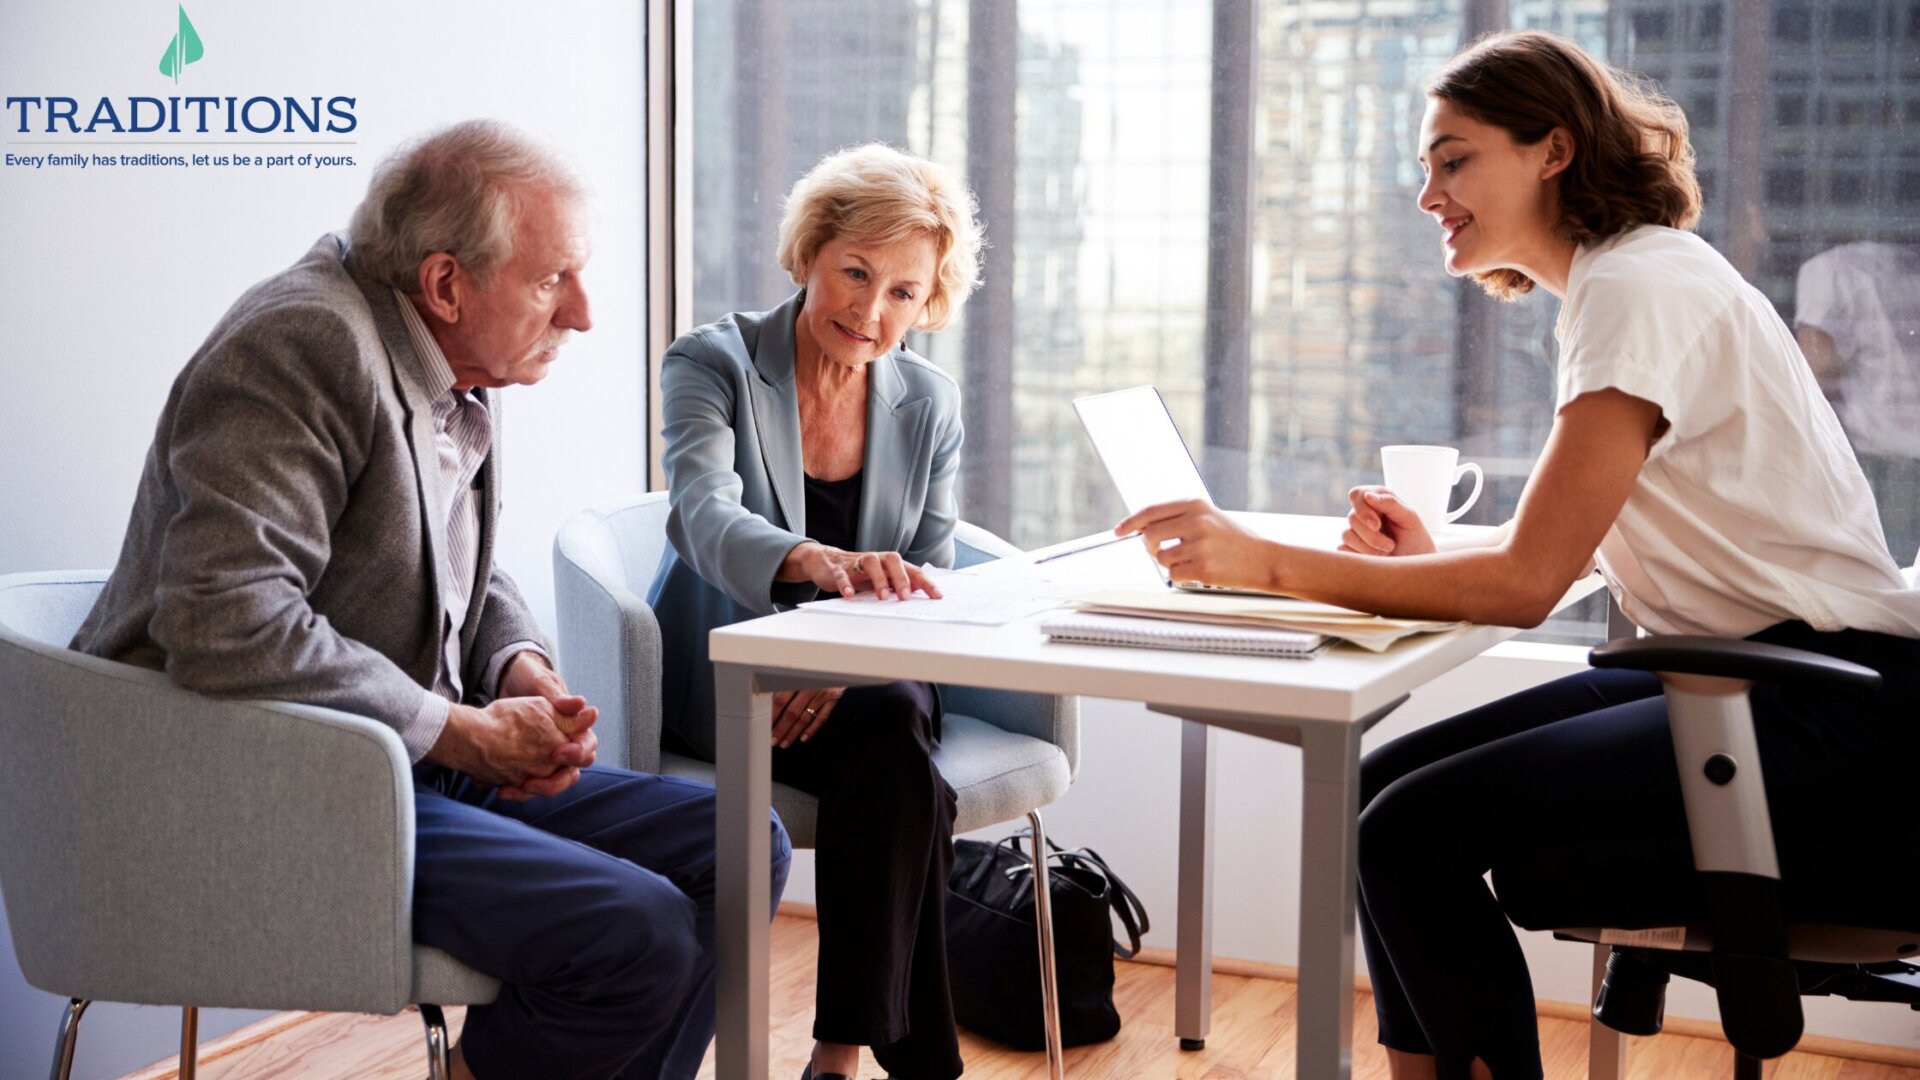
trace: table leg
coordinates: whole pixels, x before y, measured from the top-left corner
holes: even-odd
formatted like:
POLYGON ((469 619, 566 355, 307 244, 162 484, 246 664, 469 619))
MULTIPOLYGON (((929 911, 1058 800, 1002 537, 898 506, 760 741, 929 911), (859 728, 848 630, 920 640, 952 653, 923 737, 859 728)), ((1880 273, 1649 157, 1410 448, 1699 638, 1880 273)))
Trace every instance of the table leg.
POLYGON ((717 999, 716 1080, 764 1080, 769 1074, 769 1026, 770 770, 771 694, 757 692, 751 668, 715 663, 717 820, 716 825, 716 993, 717 999))
POLYGON ((1310 725, 1302 730, 1304 775, 1298 1013, 1297 1076, 1345 1080, 1351 1075, 1356 929, 1356 853, 1360 744, 1365 725, 1310 725))
POLYGON ((1184 1050, 1202 1050, 1210 1030, 1211 999, 1213 835, 1214 786, 1212 782, 1213 740, 1208 725, 1184 719, 1182 733, 1178 861, 1176 1033, 1184 1050))

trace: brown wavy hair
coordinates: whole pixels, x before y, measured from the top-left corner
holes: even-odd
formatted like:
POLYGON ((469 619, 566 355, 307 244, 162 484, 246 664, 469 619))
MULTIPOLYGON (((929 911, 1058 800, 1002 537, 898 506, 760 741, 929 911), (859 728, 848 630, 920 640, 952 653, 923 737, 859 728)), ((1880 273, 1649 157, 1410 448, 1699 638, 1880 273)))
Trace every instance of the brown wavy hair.
MULTIPOLYGON (((1699 219, 1702 203, 1686 116, 1677 104, 1649 80, 1605 65, 1568 39, 1538 30, 1484 34, 1460 52, 1427 86, 1428 96, 1449 102, 1478 121, 1504 129, 1520 145, 1535 145, 1560 126, 1570 133, 1575 151, 1568 167, 1559 174, 1560 236, 1580 244, 1601 240, 1643 223, 1689 230, 1699 219)), ((1514 299, 1535 287, 1533 280, 1516 270, 1500 269, 1472 275, 1485 290, 1504 301, 1514 299)))

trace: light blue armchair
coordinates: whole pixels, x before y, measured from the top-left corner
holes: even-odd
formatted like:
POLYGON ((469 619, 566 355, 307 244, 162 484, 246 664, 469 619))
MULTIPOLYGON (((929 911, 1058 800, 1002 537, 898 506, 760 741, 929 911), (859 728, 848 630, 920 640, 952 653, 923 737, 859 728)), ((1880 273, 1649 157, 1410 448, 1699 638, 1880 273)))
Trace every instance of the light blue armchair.
POLYGON ((70 1070, 82 1014, 92 1000, 183 1006, 181 1077, 193 1077, 198 1007, 394 1013, 415 1002, 426 1024, 432 1076, 447 1076, 449 1047, 439 1006, 490 1003, 500 984, 411 939, 414 824, 411 769, 397 733, 376 721, 307 705, 210 699, 181 689, 160 673, 73 652, 64 647, 101 590, 104 571, 0 575, 0 882, 17 958, 30 985, 71 999, 56 1042, 53 1077, 62 1080, 70 1070))
MULTIPOLYGON (((711 763, 661 751, 660 628, 644 597, 666 549, 667 493, 657 492, 605 504, 579 512, 564 525, 554 543, 554 567, 561 671, 572 690, 600 706, 601 761, 713 783, 715 772, 711 763)), ((1039 809, 1066 794, 1078 762, 1078 699, 947 686, 944 690, 943 736, 934 760, 958 798, 955 832, 965 832, 1026 816, 1039 837, 1045 837, 1039 809)), ((771 798, 796 848, 813 846, 817 807, 814 797, 775 782, 771 798)), ((956 566, 963 567, 1018 553, 1018 549, 983 529, 961 521, 956 530, 956 566)), ((1054 1001, 1050 933, 1042 906, 1040 936, 1045 1000, 1054 1001)), ((1056 1015, 1045 1017, 1052 1075, 1062 1075, 1056 1015)))

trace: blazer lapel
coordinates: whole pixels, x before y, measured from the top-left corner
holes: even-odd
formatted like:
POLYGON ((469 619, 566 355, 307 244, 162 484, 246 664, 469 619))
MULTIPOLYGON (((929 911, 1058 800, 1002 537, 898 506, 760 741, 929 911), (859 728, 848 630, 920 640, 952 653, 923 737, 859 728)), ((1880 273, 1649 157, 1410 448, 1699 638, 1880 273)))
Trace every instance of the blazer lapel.
POLYGON ((474 393, 487 408, 491 432, 488 452, 477 475, 475 496, 478 500, 479 538, 472 592, 464 625, 461 629, 461 656, 468 656, 487 600, 498 511, 502 433, 501 404, 499 395, 489 389, 475 389, 474 393))
POLYGON ((764 317, 752 356, 757 376, 750 389, 757 436, 763 466, 788 531, 801 535, 806 534, 803 464, 795 375, 794 324, 804 293, 797 293, 764 317))
POLYGON ((863 551, 902 550, 910 538, 901 534, 906 499, 909 493, 909 469, 922 458, 920 450, 932 404, 929 398, 906 399, 908 389, 892 352, 872 363, 869 373, 868 428, 863 473, 862 500, 856 540, 863 551))
POLYGON ((443 628, 446 618, 442 604, 441 560, 448 543, 445 532, 444 508, 449 505, 439 476, 431 391, 427 385, 424 367, 415 352, 390 286, 366 280, 353 276, 368 302, 388 355, 407 417, 407 432, 415 469, 425 534, 423 538, 430 589, 429 600, 437 617, 433 625, 443 628))

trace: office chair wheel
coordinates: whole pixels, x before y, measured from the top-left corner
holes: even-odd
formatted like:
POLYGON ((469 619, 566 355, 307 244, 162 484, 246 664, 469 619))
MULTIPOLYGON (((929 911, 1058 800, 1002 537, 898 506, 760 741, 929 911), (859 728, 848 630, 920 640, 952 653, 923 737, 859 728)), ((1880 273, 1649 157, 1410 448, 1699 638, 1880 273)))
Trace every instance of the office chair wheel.
POLYGON ((1607 1027, 1628 1035, 1649 1036, 1658 1034, 1663 1029, 1665 996, 1670 977, 1667 971, 1649 964, 1629 950, 1614 947, 1608 956, 1607 971, 1593 1006, 1593 1017, 1607 1027))

